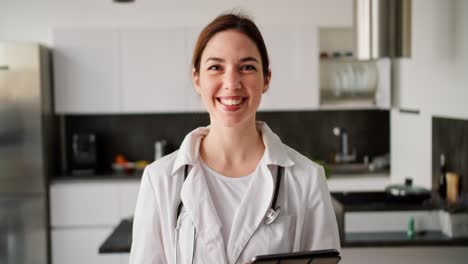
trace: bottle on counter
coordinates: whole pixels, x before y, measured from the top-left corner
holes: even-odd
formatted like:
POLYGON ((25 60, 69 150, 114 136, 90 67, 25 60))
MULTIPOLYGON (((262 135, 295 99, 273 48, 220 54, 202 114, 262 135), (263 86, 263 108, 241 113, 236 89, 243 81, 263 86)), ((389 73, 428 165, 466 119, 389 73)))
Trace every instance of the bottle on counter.
POLYGON ((446 155, 442 154, 440 156, 440 168, 438 182, 438 192, 441 198, 445 200, 447 197, 447 191, 446 172, 447 172, 446 165, 445 156, 446 155))
POLYGON ((165 155, 165 149, 167 142, 166 140, 159 140, 155 142, 155 155, 154 159, 156 160, 159 159, 165 155))
POLYGON ((409 239, 413 239, 415 235, 415 222, 414 217, 411 216, 408 220, 407 233, 407 238, 409 239))

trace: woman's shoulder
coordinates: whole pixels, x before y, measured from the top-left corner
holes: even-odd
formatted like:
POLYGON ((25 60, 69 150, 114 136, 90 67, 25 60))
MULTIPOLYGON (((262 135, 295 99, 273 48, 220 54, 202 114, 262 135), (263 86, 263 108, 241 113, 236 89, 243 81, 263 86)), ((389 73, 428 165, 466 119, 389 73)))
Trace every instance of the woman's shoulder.
POLYGON ((145 173, 147 177, 149 177, 150 182, 154 183, 164 181, 170 181, 172 177, 170 177, 172 174, 175 162, 177 158, 178 150, 173 152, 154 161, 145 168, 145 173))

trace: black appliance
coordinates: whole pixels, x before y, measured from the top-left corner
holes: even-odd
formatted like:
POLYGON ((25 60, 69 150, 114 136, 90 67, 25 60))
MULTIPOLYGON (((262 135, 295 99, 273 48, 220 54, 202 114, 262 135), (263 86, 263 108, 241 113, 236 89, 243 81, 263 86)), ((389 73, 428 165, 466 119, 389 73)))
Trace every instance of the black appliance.
POLYGON ((76 133, 72 135, 72 151, 71 168, 72 174, 79 174, 94 173, 96 169, 97 165, 97 136, 93 133, 76 133))

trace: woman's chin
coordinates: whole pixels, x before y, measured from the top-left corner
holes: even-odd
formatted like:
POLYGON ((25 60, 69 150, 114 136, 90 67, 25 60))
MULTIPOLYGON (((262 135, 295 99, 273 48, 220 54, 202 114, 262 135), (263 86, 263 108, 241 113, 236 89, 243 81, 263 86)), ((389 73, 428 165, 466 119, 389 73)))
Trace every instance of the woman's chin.
POLYGON ((244 126, 250 122, 255 123, 255 118, 253 118, 245 116, 227 116, 229 117, 223 116, 219 117, 219 116, 214 118, 211 118, 211 122, 213 125, 213 121, 217 124, 225 127, 234 128, 240 126, 244 126))

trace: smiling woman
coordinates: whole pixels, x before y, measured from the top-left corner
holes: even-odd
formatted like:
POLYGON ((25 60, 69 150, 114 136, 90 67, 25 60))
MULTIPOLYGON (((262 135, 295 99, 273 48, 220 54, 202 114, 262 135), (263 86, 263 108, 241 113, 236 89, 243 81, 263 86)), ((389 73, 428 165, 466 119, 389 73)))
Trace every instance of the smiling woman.
POLYGON ((263 95, 268 89, 271 77, 267 50, 261 34, 252 20, 241 15, 227 14, 218 17, 204 28, 201 32, 194 51, 192 78, 194 86, 210 116, 210 126, 198 128, 186 136, 179 150, 152 163, 145 169, 134 218, 133 241, 130 258, 130 263, 245 263, 258 255, 325 249, 340 249, 337 225, 322 167, 282 143, 278 136, 271 131, 265 123, 256 121, 256 113, 263 95))

